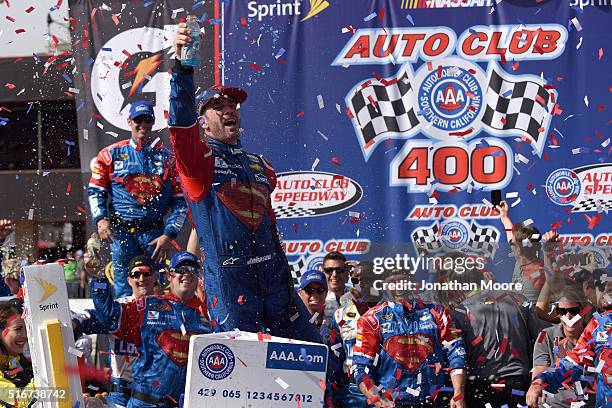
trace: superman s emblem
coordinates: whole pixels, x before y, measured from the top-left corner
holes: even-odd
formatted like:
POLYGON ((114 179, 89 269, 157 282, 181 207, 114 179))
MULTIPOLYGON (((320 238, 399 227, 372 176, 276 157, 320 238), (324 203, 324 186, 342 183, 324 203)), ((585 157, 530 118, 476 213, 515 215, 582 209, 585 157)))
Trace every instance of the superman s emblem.
POLYGON ((252 232, 256 231, 259 227, 266 211, 268 211, 270 198, 268 189, 264 186, 259 184, 246 184, 239 182, 227 182, 217 190, 217 195, 221 201, 240 222, 244 225, 252 232))
POLYGON ((188 333, 184 335, 179 331, 175 330, 163 330, 156 338, 157 344, 174 363, 179 366, 182 366, 186 364, 188 359, 189 339, 193 333, 188 333))
POLYGON ((404 335, 390 337, 383 345, 384 350, 399 364, 403 367, 413 372, 417 370, 425 360, 433 351, 433 341, 431 336, 423 334, 408 334, 404 335))
POLYGON ((124 180, 124 185, 126 189, 141 205, 145 205, 158 195, 162 189, 163 183, 159 175, 149 174, 130 174, 124 180))

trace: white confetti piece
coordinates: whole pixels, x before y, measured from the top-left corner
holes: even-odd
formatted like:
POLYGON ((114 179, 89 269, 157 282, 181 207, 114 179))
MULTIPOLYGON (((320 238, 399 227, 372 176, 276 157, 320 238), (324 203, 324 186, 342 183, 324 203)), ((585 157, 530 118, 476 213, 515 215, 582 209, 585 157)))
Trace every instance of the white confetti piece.
POLYGON ((509 199, 512 198, 517 198, 518 196, 518 192, 510 192, 506 193, 505 197, 509 199))
POLYGON ((572 154, 575 155, 580 154, 581 152, 581 148, 574 148, 576 149, 572 149, 572 154))
POLYGON ((34 213, 34 209, 29 209, 28 212, 28 220, 33 220, 34 213))
POLYGON ((608 138, 608 139, 601 143, 601 146, 605 148, 610 144, 610 138, 608 138))
POLYGON ((437 205, 438 204, 438 200, 434 197, 430 197, 429 200, 429 204, 433 205, 437 205))
POLYGON ((121 86, 122 90, 124 90, 132 86, 132 82, 130 81, 122 85, 121 86))
POLYGON ((575 17, 571 19, 571 22, 574 26, 578 32, 582 31, 582 27, 579 21, 576 17, 575 17))
POLYGON ((360 235, 360 229, 357 229, 356 232, 356 237, 359 237, 360 235))
POLYGON ((583 395, 584 393, 582 385, 580 381, 576 381, 575 383, 576 391, 577 395, 583 395))
POLYGON ((318 165, 320 161, 319 158, 315 158, 315 159, 311 167, 311 171, 314 171, 317 166, 318 165))
POLYGON ((360 217, 360 213, 359 212, 349 211, 349 216, 354 218, 358 218, 360 217))
POLYGON ((293 322, 299 317, 299 313, 300 312, 296 313, 292 316, 290 317, 290 321, 293 322))
POLYGON ((317 133, 326 141, 330 140, 329 139, 326 135, 321 132, 322 131, 317 130, 317 133))
POLYGON ((341 113, 341 106, 338 104, 336 104, 336 110, 339 112, 337 113, 341 113))
POLYGON ((69 353, 74 355, 77 357, 81 357, 83 356, 83 352, 82 351, 70 346, 68 349, 68 351, 69 353))
POLYGON ((106 132, 105 133, 115 138, 119 137, 118 136, 118 134, 116 132, 108 131, 106 132))
POLYGON ((600 360, 594 372, 601 373, 602 370, 605 364, 605 362, 602 358, 602 360, 600 360))
POLYGON ((416 389, 413 389, 409 387, 405 391, 412 395, 416 397, 418 397, 420 394, 420 387, 416 389))
POLYGON ((147 74, 146 74, 144 74, 143 77, 149 81, 153 78, 149 75, 147 74))
POLYGON ((529 163, 529 159, 522 155, 523 154, 517 153, 515 155, 515 163, 521 162, 525 164, 527 164, 529 163))
POLYGON ((570 327, 573 327, 574 324, 579 321, 582 317, 580 314, 576 314, 572 319, 567 318, 567 316, 565 315, 561 316, 561 320, 570 327))
POLYGON ((172 10, 172 17, 170 18, 175 19, 177 15, 177 14, 184 11, 184 8, 180 8, 172 10))
POLYGON ((512 206, 510 207, 515 207, 517 205, 521 202, 521 198, 520 197, 510 205, 512 206))
POLYGON ((25 88, 23 88, 23 89, 19 91, 16 95, 18 96, 25 92, 25 88))
POLYGON ((493 204, 485 198, 482 199, 483 204, 484 204, 489 207, 493 207, 493 204))
POLYGON ((455 369, 451 372, 451 376, 460 375, 464 374, 464 370, 462 369, 455 369))
POLYGON ((281 386, 282 388, 286 390, 289 386, 284 380, 279 377, 275 379, 275 382, 281 386))
POLYGON ((576 50, 578 50, 581 46, 583 41, 583 37, 580 37, 579 40, 578 44, 576 46, 576 50))
POLYGON ((85 141, 88 141, 88 129, 84 129, 83 132, 83 137, 85 141))
POLYGON ((585 95, 584 100, 584 104, 585 102, 586 107, 589 107, 589 101, 588 96, 585 95))
POLYGON ((324 107, 324 103, 322 95, 317 95, 317 100, 319 109, 323 109, 324 107))
POLYGON ((316 320, 319 315, 319 312, 315 312, 308 321, 312 324, 314 324, 316 320))
POLYGON ((160 137, 157 137, 150 145, 150 147, 154 147, 161 141, 160 137))
POLYGON ((524 225, 527 226, 532 225, 534 223, 533 219, 530 218, 524 221, 523 222, 524 225))
POLYGON ((103 130, 104 128, 103 124, 99 122, 96 122, 96 126, 101 129, 103 130))

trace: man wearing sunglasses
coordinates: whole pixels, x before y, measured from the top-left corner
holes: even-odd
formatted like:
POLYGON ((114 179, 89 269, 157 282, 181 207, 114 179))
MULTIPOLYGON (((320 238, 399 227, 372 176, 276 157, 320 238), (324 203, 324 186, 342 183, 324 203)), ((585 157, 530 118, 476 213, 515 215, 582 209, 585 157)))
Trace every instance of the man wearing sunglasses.
POLYGON ((316 325, 319 330, 325 325, 324 316, 323 312, 325 307, 325 300, 328 290, 326 277, 322 272, 315 270, 309 270, 300 277, 300 281, 298 294, 312 316, 311 321, 316 325))
MULTIPOLYGON (((241 142, 241 108, 248 95, 243 89, 218 86, 203 92, 196 106, 196 88, 191 67, 185 66, 177 59, 172 73, 170 98, 169 129, 176 156, 177 168, 201 249, 206 256, 204 270, 206 291, 210 314, 218 331, 238 329, 250 332, 258 332, 269 329, 272 335, 301 340, 321 342, 320 336, 314 325, 308 323, 309 313, 293 289, 291 274, 279 239, 275 217, 271 204, 271 194, 276 185, 276 176, 270 163, 261 156, 244 152, 241 142), (205 138, 199 136, 202 127, 205 138)), ((176 52, 179 56, 183 47, 191 42, 190 33, 185 24, 180 23, 174 42, 176 52)))
MULTIPOLYGON (((111 383, 112 387, 105 399, 107 405, 117 408, 125 408, 131 395, 132 379, 132 365, 138 356, 136 346, 133 342, 117 338, 113 336, 110 341, 109 347, 111 367, 111 383)), ((154 294, 154 286, 158 275, 151 260, 145 256, 139 256, 132 259, 128 267, 128 283, 132 290, 132 295, 116 299, 120 303, 126 303, 145 296, 154 294)), ((98 317, 95 310, 88 310, 84 313, 73 317, 75 339, 85 335, 109 333, 98 317)))
MULTIPOLYGON (((106 277, 101 273, 93 280, 91 293, 97 316, 111 334, 121 339, 133 342, 136 346, 139 357, 132 366, 133 383, 128 408, 175 407, 185 387, 189 340, 192 335, 211 333, 211 327, 206 315, 206 307, 195 294, 201 269, 197 257, 184 251, 175 254, 171 260, 168 273, 170 292, 159 296, 145 296, 127 303, 120 303, 112 299, 110 286, 106 277)), ((146 271, 139 269, 140 279, 146 271)))
POLYGON ((115 296, 120 297, 129 295, 130 291, 127 281, 127 267, 131 258, 140 255, 146 255, 159 264, 165 259, 171 241, 176 238, 182 227, 187 214, 185 203, 171 153, 158 139, 151 141, 152 130, 155 120, 153 105, 145 101, 136 101, 131 104, 128 121, 131 131, 131 138, 111 145, 103 149, 92 163, 92 175, 88 187, 89 203, 94 223, 97 227, 100 238, 112 240, 110 247, 114 268, 114 278, 115 296))
MULTIPOLYGON (((530 408, 538 408, 538 398, 542 396, 544 390, 550 393, 555 393, 560 389, 571 387, 585 388, 589 385, 594 383, 596 390, 595 407, 608 407, 612 398, 612 294, 605 293, 602 297, 601 303, 602 311, 594 314, 592 318, 585 328, 573 349, 567 352, 566 356, 561 360, 556 368, 550 368, 535 377, 527 394, 527 403, 530 408)), ((569 317, 569 308, 564 308, 565 316, 569 317)))
POLYGON ((345 256, 339 252, 333 251, 326 254, 323 259, 322 269, 327 278, 329 291, 326 299, 325 314, 326 319, 330 321, 332 320, 335 312, 340 306, 340 298, 348 291, 346 286, 349 278, 349 269, 346 263, 347 261, 345 256))
MULTIPOLYGON (((584 329, 584 323, 582 303, 578 301, 576 291, 565 291, 555 306, 555 311, 561 319, 561 323, 543 330, 535 344, 533 354, 533 368, 532 375, 534 379, 550 367, 557 367, 559 363, 574 347, 578 341, 584 329)), ((593 397, 585 401, 585 392, 577 394, 574 389, 561 387, 557 393, 544 397, 543 401, 552 408, 570 408, 571 404, 566 401, 584 401, 584 408, 594 407, 593 397)))

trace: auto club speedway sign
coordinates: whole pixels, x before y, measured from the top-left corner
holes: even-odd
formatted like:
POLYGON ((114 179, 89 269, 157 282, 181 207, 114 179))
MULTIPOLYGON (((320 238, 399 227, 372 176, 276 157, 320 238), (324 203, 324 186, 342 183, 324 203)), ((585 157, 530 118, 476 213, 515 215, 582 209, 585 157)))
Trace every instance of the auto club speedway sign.
POLYGON ((224 82, 248 87, 249 97, 241 113, 246 130, 242 140, 248 149, 262 151, 273 163, 280 177, 272 200, 283 234, 285 249, 296 270, 320 266, 324 252, 342 247, 351 259, 360 259, 378 243, 406 242, 426 248, 431 253, 449 249, 492 256, 502 279, 509 277, 513 266, 507 250, 495 251, 505 234, 497 212, 490 207, 491 190, 501 190, 514 222, 525 221, 545 231, 554 226, 571 251, 589 244, 598 246, 600 266, 607 267, 611 232, 606 212, 612 205, 610 186, 610 144, 605 101, 609 100, 605 47, 611 36, 605 29, 608 12, 585 2, 463 1, 372 1, 347 4, 336 1, 283 1, 231 2, 224 6, 224 82), (249 101, 265 101, 267 109, 249 109, 249 101), (264 143, 254 134, 263 131, 267 135, 264 143), (577 60, 585 69, 576 70, 577 60))

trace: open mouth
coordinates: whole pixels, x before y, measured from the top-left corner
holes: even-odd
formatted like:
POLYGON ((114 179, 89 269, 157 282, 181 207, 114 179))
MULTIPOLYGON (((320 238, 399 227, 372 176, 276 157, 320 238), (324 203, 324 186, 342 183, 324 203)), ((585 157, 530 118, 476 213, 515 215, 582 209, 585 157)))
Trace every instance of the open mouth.
POLYGON ((234 119, 228 119, 223 121, 223 125, 226 127, 235 127, 237 125, 237 121, 234 119))

